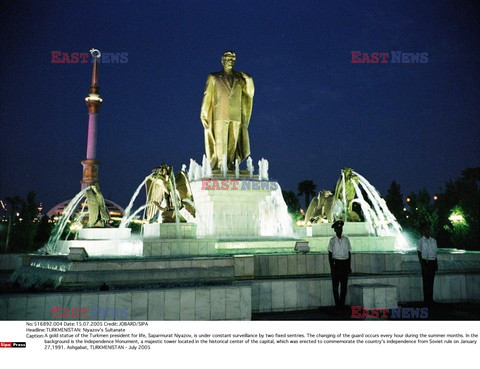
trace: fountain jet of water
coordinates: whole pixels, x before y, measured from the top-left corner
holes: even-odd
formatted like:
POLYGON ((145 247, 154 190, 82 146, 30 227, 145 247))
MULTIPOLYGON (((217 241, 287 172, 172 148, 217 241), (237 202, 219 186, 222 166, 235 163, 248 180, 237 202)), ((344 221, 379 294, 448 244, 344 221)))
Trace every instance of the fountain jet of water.
POLYGON ((356 195, 357 195, 357 199, 353 200, 354 202, 358 202, 360 205, 363 213, 367 222, 369 230, 369 233, 374 234, 375 232, 374 227, 372 221, 372 213, 371 215, 372 210, 369 204, 366 202, 360 189, 356 182, 352 180, 352 183, 354 187, 356 195))
POLYGON ((376 224, 377 229, 379 229, 379 235, 383 236, 392 235, 397 235, 397 243, 398 249, 408 249, 412 248, 403 235, 402 228, 394 216, 388 208, 384 199, 383 200, 378 192, 364 177, 354 171, 353 173, 359 180, 359 184, 361 184, 373 205, 378 218, 378 224, 376 224), (389 227, 393 227, 393 230, 389 227))
POLYGON ((240 178, 240 174, 239 161, 238 159, 235 159, 235 178, 238 179, 240 178))
POLYGON ((140 206, 133 214, 129 216, 129 217, 125 222, 125 227, 129 227, 128 226, 132 221, 135 217, 139 213, 147 207, 147 204, 140 206))
POLYGON ((226 154, 223 154, 222 159, 221 165, 221 169, 223 177, 224 178, 226 179, 227 177, 228 166, 227 163, 227 158, 226 154))
POLYGON ((180 225, 178 197, 177 193, 175 177, 172 170, 172 172, 169 178, 171 197, 173 197, 173 202, 174 206, 175 216, 176 225, 177 235, 180 233, 180 225))
POLYGON ((342 177, 342 191, 344 210, 344 221, 347 222, 347 206, 346 195, 345 178, 345 174, 343 170, 342 171, 341 173, 342 177))
POLYGON ((250 156, 247 159, 247 169, 249 173, 249 178, 251 179, 253 176, 254 169, 253 162, 250 156))
POLYGON ((85 195, 86 191, 91 187, 87 187, 80 191, 70 202, 64 210, 63 214, 55 225, 50 237, 46 245, 39 250, 40 253, 47 253, 51 254, 53 253, 57 253, 57 245, 64 230, 70 218, 77 207, 79 203, 85 195))
POLYGON ((125 228, 126 226, 126 222, 130 215, 131 210, 136 199, 141 189, 144 185, 147 180, 152 175, 149 175, 143 180, 137 188, 132 197, 125 211, 119 226, 119 228, 125 228))

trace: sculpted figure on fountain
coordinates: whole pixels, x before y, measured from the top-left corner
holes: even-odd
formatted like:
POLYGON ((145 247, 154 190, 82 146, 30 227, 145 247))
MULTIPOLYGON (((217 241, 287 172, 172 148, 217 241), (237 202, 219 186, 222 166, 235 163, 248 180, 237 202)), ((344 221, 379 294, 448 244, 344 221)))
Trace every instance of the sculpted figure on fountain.
POLYGON ((177 221, 186 222, 185 218, 178 212, 184 208, 195 218, 195 211, 193 195, 191 190, 190 183, 186 174, 183 170, 179 171, 175 177, 173 174, 173 167, 163 163, 160 167, 154 168, 151 175, 147 179, 145 183, 147 198, 146 202, 145 219, 148 223, 162 222, 163 223, 172 223, 177 221))
POLYGON ((305 226, 312 224, 324 222, 325 223, 327 222, 332 223, 333 221, 332 206, 334 197, 331 191, 323 189, 325 190, 320 191, 318 195, 312 199, 307 210, 305 217, 305 226))
POLYGON ((110 217, 106 208, 104 198, 100 190, 98 183, 94 183, 86 190, 86 194, 88 205, 89 216, 88 223, 88 227, 107 227, 110 220, 110 217))

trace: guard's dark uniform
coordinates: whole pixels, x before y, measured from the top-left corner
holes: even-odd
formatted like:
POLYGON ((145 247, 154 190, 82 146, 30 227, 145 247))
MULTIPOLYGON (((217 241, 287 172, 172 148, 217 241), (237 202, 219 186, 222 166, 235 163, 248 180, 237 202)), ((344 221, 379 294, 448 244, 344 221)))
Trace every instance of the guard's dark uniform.
MULTIPOLYGON (((345 304, 347 290, 348 276, 351 270, 350 265, 351 244, 348 238, 343 236, 340 237, 336 236, 331 238, 328 247, 329 259, 331 270, 333 293, 336 307, 343 307, 345 304), (338 289, 340 283, 340 296, 338 289)), ((343 227, 343 221, 337 221, 332 226, 332 228, 343 227)))
POLYGON ((433 304, 433 292, 435 273, 438 269, 437 258, 437 244, 435 239, 431 237, 427 237, 423 236, 418 242, 417 250, 419 255, 419 260, 421 265, 423 286, 424 302, 427 304, 433 304))

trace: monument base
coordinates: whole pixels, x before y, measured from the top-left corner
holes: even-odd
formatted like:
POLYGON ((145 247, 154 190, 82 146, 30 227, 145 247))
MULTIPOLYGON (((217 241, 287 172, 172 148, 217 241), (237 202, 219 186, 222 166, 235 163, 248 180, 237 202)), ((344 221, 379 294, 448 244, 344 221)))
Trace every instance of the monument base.
MULTIPOLYGON (((365 222, 345 222, 343 228, 343 234, 348 237, 353 236, 369 236, 368 224, 365 222)), ((330 223, 319 223, 313 224, 311 226, 312 231, 311 236, 316 237, 333 237, 335 234, 334 230, 331 228, 332 224, 330 223)))
POLYGON ((292 220, 289 214, 278 183, 273 181, 235 180, 225 179, 221 180, 208 179, 191 183, 192 191, 195 199, 197 232, 199 237, 210 237, 220 239, 226 238, 230 239, 235 238, 240 239, 260 237, 293 237, 292 220))

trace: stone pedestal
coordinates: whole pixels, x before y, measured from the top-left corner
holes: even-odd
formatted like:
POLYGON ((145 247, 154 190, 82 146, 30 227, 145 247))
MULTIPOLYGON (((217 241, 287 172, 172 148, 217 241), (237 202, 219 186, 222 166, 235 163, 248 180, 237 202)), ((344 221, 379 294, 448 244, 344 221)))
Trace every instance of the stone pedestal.
POLYGON ((196 209, 196 220, 198 237, 229 238, 248 238, 265 236, 293 237, 292 221, 290 217, 278 183, 270 181, 240 180, 234 180, 226 179, 222 180, 210 179, 191 183, 196 209))
POLYGON ((197 225, 193 223, 153 223, 151 224, 145 224, 143 228, 144 235, 143 233, 144 238, 151 239, 195 239, 197 235, 197 225))
POLYGON ((88 254, 84 248, 71 247, 70 250, 69 254, 67 256, 68 260, 73 261, 84 261, 88 259, 88 254))
POLYGON ((397 286, 377 283, 364 283, 362 284, 355 284, 351 286, 350 304, 353 306, 359 306, 366 309, 379 308, 391 308, 397 306, 397 286))
MULTIPOLYGON (((343 234, 348 237, 353 236, 369 236, 368 226, 366 222, 346 222, 343 227, 343 234)), ((312 231, 312 237, 333 237, 335 234, 334 230, 331 227, 332 223, 320 223, 311 225, 312 231)))

